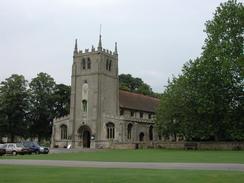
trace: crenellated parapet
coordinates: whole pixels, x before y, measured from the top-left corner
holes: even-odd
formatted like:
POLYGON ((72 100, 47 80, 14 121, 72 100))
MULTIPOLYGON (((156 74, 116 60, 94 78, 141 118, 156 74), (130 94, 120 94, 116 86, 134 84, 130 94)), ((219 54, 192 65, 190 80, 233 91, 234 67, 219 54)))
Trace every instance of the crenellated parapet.
POLYGON ((86 54, 101 53, 111 56, 116 57, 118 57, 117 44, 117 42, 115 42, 115 47, 114 51, 113 51, 106 49, 103 48, 102 45, 101 35, 99 35, 99 41, 97 49, 92 45, 92 48, 91 49, 79 50, 78 51, 78 47, 77 38, 75 41, 74 53, 74 57, 85 56, 86 54))
POLYGON ((84 50, 79 50, 77 53, 73 52, 75 53, 74 56, 79 57, 79 56, 83 56, 87 54, 91 54, 104 53, 104 54, 116 57, 118 56, 116 53, 110 50, 106 49, 99 50, 94 48, 93 46, 90 50, 89 48, 84 50))

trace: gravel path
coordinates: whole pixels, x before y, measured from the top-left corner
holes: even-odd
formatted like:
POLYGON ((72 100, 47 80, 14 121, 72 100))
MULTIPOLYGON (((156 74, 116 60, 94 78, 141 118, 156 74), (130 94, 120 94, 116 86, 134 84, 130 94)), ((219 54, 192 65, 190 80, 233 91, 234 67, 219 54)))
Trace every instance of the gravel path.
POLYGON ((0 160, 0 165, 24 165, 45 166, 70 167, 103 168, 129 168, 134 169, 132 168, 143 169, 179 169, 200 170, 223 170, 240 171, 244 171, 244 164, 240 164, 220 163, 154 163, 132 162, 108 162, 86 161, 74 161, 52 160, 0 160))

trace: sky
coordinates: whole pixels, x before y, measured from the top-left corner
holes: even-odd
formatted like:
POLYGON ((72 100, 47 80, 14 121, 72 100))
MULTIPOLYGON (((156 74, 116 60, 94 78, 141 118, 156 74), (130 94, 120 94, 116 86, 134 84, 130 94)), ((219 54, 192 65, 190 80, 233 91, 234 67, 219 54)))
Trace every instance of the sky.
POLYGON ((213 14, 216 8, 224 0, 130 0, 17 0, 0 0, 0 82, 14 74, 22 74, 29 81, 36 76, 38 72, 43 72, 47 73, 53 77, 57 83, 62 83, 70 85, 72 59, 75 39, 78 38, 78 49, 83 50, 86 48, 97 47, 99 34, 100 24, 102 24, 102 41, 104 49, 114 50, 114 43, 118 41, 119 63, 119 73, 130 74, 135 77, 140 77, 145 82, 150 85, 155 92, 162 92, 167 84, 168 79, 179 74, 184 63, 199 56, 200 56, 206 35, 204 32, 205 26, 205 21, 213 19, 213 14))

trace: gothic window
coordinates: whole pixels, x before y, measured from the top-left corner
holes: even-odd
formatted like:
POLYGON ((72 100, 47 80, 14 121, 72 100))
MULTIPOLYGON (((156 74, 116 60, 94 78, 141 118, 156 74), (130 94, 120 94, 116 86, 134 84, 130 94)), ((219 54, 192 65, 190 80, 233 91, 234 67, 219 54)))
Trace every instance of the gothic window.
POLYGON ((82 62, 82 67, 85 71, 86 67, 86 61, 83 57, 82 62))
POLYGON ((83 112, 87 112, 87 100, 82 100, 83 112))
POLYGON ((89 57, 87 60, 87 69, 91 69, 91 61, 89 57))
POLYGON ((150 112, 148 115, 148 119, 151 119, 152 115, 150 112))
POLYGON ((130 139, 131 139, 132 135, 132 129, 133 125, 130 123, 129 122, 127 129, 127 138, 130 139))
POLYGON ((110 122, 106 124, 107 132, 107 139, 114 139, 115 135, 115 132, 114 123, 110 122))
POLYGON ((112 60, 109 61, 108 70, 111 71, 112 64, 112 60))
POLYGON ((132 117, 134 117, 134 111, 130 111, 131 118, 132 117))
POLYGON ((140 118, 143 118, 143 112, 140 112, 140 118))
POLYGON ((106 70, 109 70, 109 60, 107 58, 106 63, 106 70))
POLYGON ((153 126, 150 126, 149 129, 149 140, 152 141, 153 139, 153 126))
POLYGON ((67 139, 67 126, 66 125, 62 125, 60 126, 61 130, 61 139, 67 139))

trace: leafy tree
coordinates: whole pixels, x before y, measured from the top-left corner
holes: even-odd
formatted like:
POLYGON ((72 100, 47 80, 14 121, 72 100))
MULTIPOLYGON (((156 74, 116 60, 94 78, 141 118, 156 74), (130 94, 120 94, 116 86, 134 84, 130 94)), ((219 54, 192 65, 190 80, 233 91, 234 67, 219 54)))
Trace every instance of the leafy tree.
POLYGON ((63 84, 57 84, 55 87, 54 96, 53 94, 54 104, 55 116, 56 118, 64 116, 68 114, 69 114, 70 106, 70 97, 71 87, 63 84))
POLYGON ((244 139, 243 98, 243 64, 240 64, 243 59, 243 42, 244 28, 243 24, 244 16, 244 12, 243 5, 234 0, 231 0, 225 3, 221 3, 217 9, 212 20, 206 23, 206 30, 207 36, 201 57, 189 62, 185 64, 182 70, 182 75, 170 81, 161 99, 161 104, 158 113, 158 121, 160 129, 165 133, 181 133, 189 140, 239 140, 244 139), (177 123, 180 130, 176 130, 172 123, 172 120, 177 123))
POLYGON ((54 108, 55 104, 54 98, 55 88, 56 85, 54 80, 52 77, 45 73, 39 73, 36 78, 33 78, 29 85, 30 87, 31 98, 30 103, 31 101, 31 107, 30 118, 32 123, 31 124, 31 133, 33 137, 38 137, 39 142, 40 141, 45 138, 47 139, 50 137, 53 118, 55 117, 55 112, 54 108))
POLYGON ((0 89, 0 137, 2 136, 6 136, 10 137, 10 141, 14 143, 15 137, 26 137, 26 133, 28 128, 28 124, 26 118, 26 114, 28 111, 28 99, 27 82, 24 77, 25 76, 14 74, 8 78, 4 81, 1 82, 0 89))
POLYGON ((159 97, 159 94, 153 92, 151 87, 147 84, 143 82, 141 78, 135 78, 129 74, 120 74, 119 77, 119 81, 120 89, 128 91, 142 94, 155 97, 159 97))
POLYGON ((211 74, 212 78, 211 93, 213 104, 210 110, 211 115, 210 117, 213 122, 213 131, 215 139, 224 138, 229 138, 236 139, 232 132, 242 129, 242 139, 244 139, 244 122, 243 115, 238 114, 237 111, 243 111, 243 91, 244 85, 243 74, 243 63, 241 65, 241 60, 243 61, 243 52, 244 48, 243 44, 244 40, 244 8, 242 3, 237 3, 237 0, 232 0, 225 3, 221 3, 217 9, 214 18, 206 23, 206 29, 207 37, 203 51, 204 65, 209 75, 211 74), (227 130, 233 128, 234 126, 235 130, 227 130), (233 114, 235 114, 235 118, 233 118, 233 114))

